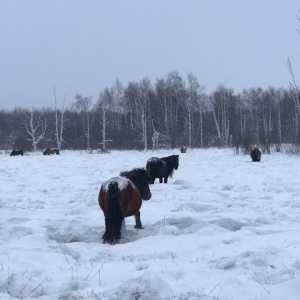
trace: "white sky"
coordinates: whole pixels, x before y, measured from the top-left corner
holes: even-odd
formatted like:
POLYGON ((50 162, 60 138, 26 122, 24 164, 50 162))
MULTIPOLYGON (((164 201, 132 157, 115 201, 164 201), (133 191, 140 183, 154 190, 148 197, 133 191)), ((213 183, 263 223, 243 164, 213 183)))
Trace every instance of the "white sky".
POLYGON ((157 78, 165 78, 170 71, 177 70, 185 80, 188 72, 192 72, 198 77, 199 83, 206 86, 206 90, 209 94, 221 83, 239 92, 244 88, 258 86, 265 88, 271 85, 277 87, 287 87, 290 79, 286 63, 287 57, 291 58, 295 73, 300 85, 300 36, 296 29, 300 27, 300 23, 296 17, 300 4, 298 0, 254 0, 250 1, 232 0, 221 1, 173 0, 82 1, 76 0, 54 1, 26 0, 1 0, 0 5, 0 108, 11 109, 16 106, 27 107, 51 107, 54 101, 53 84, 56 89, 58 100, 61 104, 65 95, 67 104, 73 103, 76 92, 92 97, 95 104, 103 88, 111 86, 118 77, 125 85, 130 81, 138 81, 146 76, 154 83, 157 78))

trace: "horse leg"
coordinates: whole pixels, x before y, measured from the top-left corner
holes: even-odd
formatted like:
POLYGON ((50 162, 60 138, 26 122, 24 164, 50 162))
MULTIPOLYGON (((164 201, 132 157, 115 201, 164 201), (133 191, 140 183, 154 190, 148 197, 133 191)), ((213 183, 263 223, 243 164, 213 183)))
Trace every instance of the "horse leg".
POLYGON ((135 228, 139 229, 143 229, 140 217, 140 211, 138 211, 135 215, 135 219, 136 223, 135 228))
POLYGON ((163 181, 162 177, 160 177, 159 180, 160 183, 164 182, 163 181))
POLYGON ((167 183, 168 177, 164 177, 164 183, 167 183))

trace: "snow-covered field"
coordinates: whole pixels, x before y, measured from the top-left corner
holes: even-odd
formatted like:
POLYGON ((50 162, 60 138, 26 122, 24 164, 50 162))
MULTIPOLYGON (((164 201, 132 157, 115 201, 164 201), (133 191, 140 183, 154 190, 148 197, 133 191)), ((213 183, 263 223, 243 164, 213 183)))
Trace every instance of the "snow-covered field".
POLYGON ((40 153, 30 153, 24 156, 11 157, 2 151, 0 158, 0 299, 121 299, 148 300, 171 299, 277 299, 300 300, 300 158, 277 153, 262 156, 261 163, 252 163, 249 156, 234 155, 232 150, 189 150, 179 156, 180 162, 179 168, 167 184, 159 184, 158 180, 151 186, 152 198, 144 202, 140 211, 144 230, 134 229, 134 217, 126 218, 126 233, 120 243, 115 245, 103 244, 101 238, 104 231, 104 216, 97 203, 97 198, 101 183, 125 170, 145 166, 147 159, 153 156, 161 157, 179 153, 179 151, 115 151, 105 154, 88 154, 83 151, 62 151, 61 156, 44 156, 40 153))

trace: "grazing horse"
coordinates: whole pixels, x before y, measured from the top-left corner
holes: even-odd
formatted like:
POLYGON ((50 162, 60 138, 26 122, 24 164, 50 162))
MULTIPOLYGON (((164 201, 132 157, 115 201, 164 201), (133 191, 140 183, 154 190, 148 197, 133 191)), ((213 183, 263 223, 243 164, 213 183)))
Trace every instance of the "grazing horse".
POLYGON ((10 156, 15 156, 19 155, 23 156, 23 152, 24 154, 23 150, 17 150, 13 149, 10 154, 10 156))
POLYGON ((164 183, 167 183, 168 177, 172 177, 174 170, 177 170, 179 166, 179 155, 174 155, 170 156, 161 158, 153 157, 148 159, 147 161, 146 168, 150 176, 151 180, 151 184, 154 184, 155 179, 159 177, 159 182, 162 183, 164 177, 164 183))
POLYGON ((135 216, 135 220, 136 224, 134 228, 143 229, 140 217, 140 208, 142 204, 142 200, 148 200, 152 197, 149 187, 150 176, 144 168, 139 168, 126 172, 121 172, 119 177, 114 177, 105 182, 102 183, 98 198, 98 203, 104 214, 106 227, 105 232, 102 237, 104 243, 114 244, 120 240, 124 226, 124 217, 135 216))
POLYGON ((59 150, 60 149, 54 148, 48 148, 43 151, 43 155, 48 155, 53 154, 60 155, 59 150))
POLYGON ((251 149, 250 156, 251 157, 253 162, 260 162, 261 158, 261 153, 259 149, 258 148, 254 148, 252 151, 251 149))
POLYGON ((182 146, 180 150, 182 154, 183 153, 186 153, 187 149, 187 147, 186 146, 182 146))

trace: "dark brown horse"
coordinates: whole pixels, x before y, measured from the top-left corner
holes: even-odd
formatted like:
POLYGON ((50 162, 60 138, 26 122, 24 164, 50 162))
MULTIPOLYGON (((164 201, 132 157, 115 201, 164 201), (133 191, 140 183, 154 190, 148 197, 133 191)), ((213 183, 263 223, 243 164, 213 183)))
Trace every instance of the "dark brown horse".
POLYGON ((153 157, 148 159, 146 166, 146 168, 150 176, 151 180, 151 184, 154 184, 155 179, 159 177, 159 182, 162 183, 164 178, 164 183, 167 183, 168 177, 172 177, 174 170, 177 170, 179 166, 179 155, 174 155, 170 156, 161 158, 153 157))
POLYGON ((187 147, 186 146, 182 146, 180 150, 181 153, 186 153, 187 149, 187 147))
POLYGON ((114 177, 103 183, 102 183, 98 198, 98 203, 104 214, 106 228, 102 238, 104 243, 116 244, 121 237, 124 224, 124 217, 135 216, 135 220, 136 224, 134 228, 143 229, 140 217, 140 208, 142 204, 142 200, 149 200, 151 197, 151 193, 149 187, 150 176, 144 168, 140 168, 125 172, 121 172, 119 177, 114 177))
POLYGON ((251 157, 253 162, 260 162, 261 158, 261 153, 259 149, 258 148, 254 148, 252 151, 251 149, 250 156, 251 157))
POLYGON ((10 156, 15 156, 19 155, 23 156, 23 152, 24 154, 23 150, 17 150, 13 149, 10 154, 10 156))
POLYGON ((48 155, 53 154, 60 155, 59 150, 60 149, 54 148, 48 148, 43 151, 43 155, 48 155))

